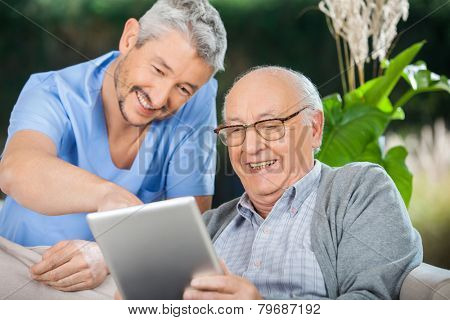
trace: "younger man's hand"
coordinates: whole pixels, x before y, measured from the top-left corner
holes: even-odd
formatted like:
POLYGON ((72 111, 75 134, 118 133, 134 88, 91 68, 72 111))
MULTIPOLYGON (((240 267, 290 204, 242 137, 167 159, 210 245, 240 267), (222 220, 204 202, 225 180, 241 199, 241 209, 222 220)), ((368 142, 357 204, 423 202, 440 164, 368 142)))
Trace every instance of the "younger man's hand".
POLYGON ((82 240, 71 240, 60 242, 46 250, 42 257, 42 261, 32 266, 30 270, 32 278, 56 289, 62 291, 75 291, 93 289, 102 283, 105 279, 109 271, 104 261, 101 251, 96 243, 82 240))

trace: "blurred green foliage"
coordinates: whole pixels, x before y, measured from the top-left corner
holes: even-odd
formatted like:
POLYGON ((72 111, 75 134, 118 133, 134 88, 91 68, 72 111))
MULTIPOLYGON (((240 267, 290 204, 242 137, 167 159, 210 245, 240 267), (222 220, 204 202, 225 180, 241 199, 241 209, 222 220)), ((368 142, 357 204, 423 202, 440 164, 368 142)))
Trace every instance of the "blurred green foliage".
POLYGON ((414 176, 414 185, 412 198, 409 211, 413 224, 421 234, 424 251, 424 261, 428 263, 448 269, 450 269, 450 216, 449 207, 450 201, 448 195, 450 188, 450 172, 442 172, 442 175, 438 181, 432 181, 425 172, 414 176))

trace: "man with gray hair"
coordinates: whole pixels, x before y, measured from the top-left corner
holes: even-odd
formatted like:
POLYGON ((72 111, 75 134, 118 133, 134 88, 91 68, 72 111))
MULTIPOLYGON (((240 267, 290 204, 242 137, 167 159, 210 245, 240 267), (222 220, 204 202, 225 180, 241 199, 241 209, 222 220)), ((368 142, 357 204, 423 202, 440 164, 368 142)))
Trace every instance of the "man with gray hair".
POLYGON ((257 67, 238 79, 229 92, 225 101, 224 123, 215 130, 228 149, 232 166, 243 184, 245 192, 241 197, 226 203, 216 209, 206 212, 203 216, 218 256, 225 262, 223 275, 195 277, 184 293, 184 299, 324 299, 391 299, 398 298, 402 281, 410 271, 422 262, 422 249, 420 237, 413 228, 403 201, 393 182, 381 167, 367 163, 353 163, 340 168, 331 168, 314 159, 314 153, 321 145, 324 120, 320 97, 314 85, 304 76, 291 70, 279 67, 257 67))
POLYGON ((226 47, 226 33, 218 12, 205 0, 159 0, 139 20, 129 19, 125 24, 118 51, 108 53, 96 59, 61 70, 32 75, 22 91, 11 115, 7 144, 0 163, 0 187, 8 196, 0 213, 0 236, 24 246, 51 246, 43 255, 42 261, 31 268, 32 278, 59 290, 72 291, 94 288, 104 280, 109 271, 93 238, 85 219, 85 213, 132 206, 167 198, 194 195, 202 212, 210 208, 214 185, 215 165, 215 138, 210 129, 216 126, 215 101, 218 83, 212 78, 217 71, 223 70, 226 47))

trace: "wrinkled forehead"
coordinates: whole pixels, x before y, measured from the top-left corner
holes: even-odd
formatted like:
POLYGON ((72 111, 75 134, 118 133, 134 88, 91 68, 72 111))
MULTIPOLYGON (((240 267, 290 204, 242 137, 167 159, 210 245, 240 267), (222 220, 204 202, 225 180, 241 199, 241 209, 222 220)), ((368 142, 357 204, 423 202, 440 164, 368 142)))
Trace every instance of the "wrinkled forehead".
POLYGON ((267 72, 260 72, 256 71, 245 76, 235 83, 226 98, 225 103, 224 121, 228 123, 234 122, 243 123, 249 123, 268 118, 283 117, 296 111, 301 102, 302 95, 302 91, 289 75, 279 74, 275 74, 267 72))

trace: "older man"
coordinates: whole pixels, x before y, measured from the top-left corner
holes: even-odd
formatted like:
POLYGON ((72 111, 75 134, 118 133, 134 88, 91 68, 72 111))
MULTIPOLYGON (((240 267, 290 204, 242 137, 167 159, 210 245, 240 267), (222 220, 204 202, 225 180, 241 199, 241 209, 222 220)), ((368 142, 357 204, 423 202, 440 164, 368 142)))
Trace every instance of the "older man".
POLYGON ((111 52, 93 60, 61 70, 32 75, 22 91, 11 115, 7 144, 0 165, 0 188, 8 195, 0 215, 0 235, 24 246, 52 246, 43 256, 43 260, 31 268, 33 278, 60 290, 71 291, 92 288, 102 282, 108 271, 97 245, 86 241, 93 238, 85 219, 85 213, 131 206, 162 199, 184 196, 195 196, 202 211, 209 208, 214 186, 215 160, 215 137, 209 129, 216 126, 215 101, 218 83, 212 77, 223 65, 226 48, 226 33, 218 12, 205 0, 159 0, 139 21, 131 18, 125 24, 118 51, 111 52))
POLYGON ((324 122, 320 97, 314 85, 303 75, 280 67, 263 67, 255 69, 238 79, 226 97, 224 115, 225 123, 215 130, 228 148, 231 162, 246 191, 242 196, 206 213, 204 217, 218 255, 228 266, 225 275, 194 278, 183 296, 187 299, 252 299, 267 298, 290 299, 328 298, 349 299, 397 299, 404 277, 423 260, 420 236, 412 227, 404 204, 394 184, 381 167, 367 163, 355 163, 339 168, 331 168, 314 159, 314 151, 320 147, 324 122))

